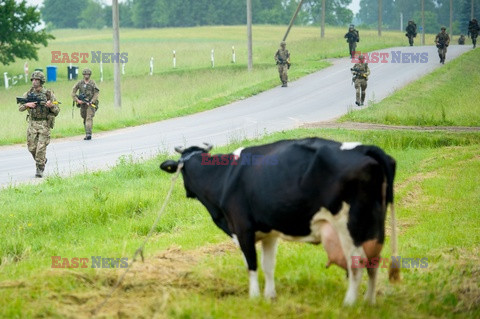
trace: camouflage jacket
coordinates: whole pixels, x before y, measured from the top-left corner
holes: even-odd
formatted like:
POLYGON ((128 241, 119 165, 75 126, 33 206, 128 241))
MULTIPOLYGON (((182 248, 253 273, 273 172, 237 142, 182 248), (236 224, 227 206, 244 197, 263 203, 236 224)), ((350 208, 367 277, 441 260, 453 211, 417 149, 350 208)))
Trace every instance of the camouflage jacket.
POLYGON ((353 30, 347 32, 344 37, 345 38, 348 40, 346 41, 352 43, 355 42, 359 42, 360 38, 359 37, 359 32, 357 30, 353 29, 353 30))
POLYGON ((478 22, 476 23, 470 20, 468 28, 468 33, 471 34, 478 34, 480 30, 480 26, 479 26, 478 22))
POLYGON ((57 100, 56 99, 52 91, 46 89, 42 87, 38 90, 36 90, 32 87, 29 91, 24 94, 23 97, 26 98, 29 93, 33 93, 44 102, 39 103, 36 107, 32 109, 27 107, 23 104, 19 104, 19 111, 22 112, 27 110, 29 114, 30 121, 34 120, 38 121, 39 120, 47 120, 49 116, 54 115, 52 116, 57 116, 60 111, 58 105, 53 105, 50 108, 45 105, 46 101, 49 100, 53 102, 57 100))
POLYGON ((416 24, 409 24, 406 28, 407 35, 408 34, 410 34, 416 36, 417 32, 417 29, 416 24))
POLYGON ((72 91, 71 95, 74 101, 76 99, 76 95, 78 90, 80 94, 84 94, 86 98, 87 99, 91 102, 96 102, 98 99, 99 93, 99 89, 96 84, 94 80, 91 79, 87 82, 83 79, 78 82, 75 85, 72 89, 72 91))
POLYGON ((441 32, 439 33, 438 33, 435 39, 435 43, 438 43, 444 45, 449 45, 450 39, 449 35, 446 33, 441 32))
POLYGON ((286 49, 278 49, 274 57, 277 64, 285 64, 290 62, 290 55, 288 50, 286 49))
POLYGON ((368 63, 356 63, 352 69, 352 72, 354 76, 354 80, 359 79, 363 79, 368 80, 368 76, 370 75, 370 71, 368 65, 368 63))

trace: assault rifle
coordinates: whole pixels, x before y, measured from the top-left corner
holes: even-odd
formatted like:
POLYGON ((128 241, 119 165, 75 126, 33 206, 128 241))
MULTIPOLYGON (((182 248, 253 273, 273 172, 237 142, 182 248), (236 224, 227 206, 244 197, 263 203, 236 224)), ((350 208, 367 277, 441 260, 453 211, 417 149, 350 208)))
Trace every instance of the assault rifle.
MULTIPOLYGON (((78 95, 76 95, 77 100, 78 99, 89 106, 92 106, 95 110, 97 107, 97 106, 86 98, 86 96, 82 93, 78 95)), ((79 107, 78 103, 77 106, 78 107, 79 107)))
POLYGON ((278 60, 276 64, 278 65, 279 64, 286 64, 288 69, 290 68, 291 64, 291 63, 287 61, 289 60, 284 61, 283 59, 278 58, 278 60))
MULTIPOLYGON (((28 93, 26 98, 20 97, 16 97, 16 100, 17 104, 25 104, 31 102, 33 102, 37 104, 37 105, 44 106, 46 102, 47 101, 40 98, 38 98, 33 92, 29 92, 31 93, 28 93)), ((55 105, 61 104, 61 102, 55 101, 53 101, 52 104, 57 104, 55 105)))
POLYGON ((357 68, 351 68, 351 71, 354 72, 354 76, 360 76, 366 78, 365 71, 357 68))

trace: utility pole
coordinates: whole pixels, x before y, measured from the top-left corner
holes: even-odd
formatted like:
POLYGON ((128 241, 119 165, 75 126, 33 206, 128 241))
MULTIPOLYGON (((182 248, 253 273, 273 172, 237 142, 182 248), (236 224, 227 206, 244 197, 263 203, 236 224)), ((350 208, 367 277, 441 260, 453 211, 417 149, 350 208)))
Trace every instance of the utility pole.
POLYGON ((401 11, 400 16, 400 31, 403 31, 403 14, 401 11))
MULTIPOLYGON (((112 14, 113 36, 113 40, 114 54, 120 54, 119 43, 119 15, 118 0, 112 0, 112 14)), ((121 89, 120 82, 121 78, 120 71, 120 64, 119 60, 116 62, 114 62, 114 108, 121 108, 121 89)))
POLYGON ((325 32, 325 1, 327 0, 322 0, 322 7, 321 24, 321 38, 324 38, 325 32))
POLYGON ((425 45, 425 31, 424 14, 424 0, 421 0, 421 16, 422 32, 422 45, 425 45))
POLYGON ((253 64, 252 43, 252 9, 251 0, 247 0, 247 37, 248 57, 248 69, 250 72, 253 68, 253 64))
POLYGON ((474 17, 474 0, 471 0, 471 15, 470 19, 471 21, 474 17))
POLYGON ((282 41, 285 41, 293 24, 298 13, 300 9, 303 2, 303 0, 301 0, 298 5, 296 10, 290 22, 286 32, 284 36, 282 41))
POLYGON ((453 36, 453 0, 450 0, 450 22, 449 20, 450 26, 449 31, 451 36, 453 36))
POLYGON ((382 0, 378 0, 378 36, 381 36, 382 20, 382 0))

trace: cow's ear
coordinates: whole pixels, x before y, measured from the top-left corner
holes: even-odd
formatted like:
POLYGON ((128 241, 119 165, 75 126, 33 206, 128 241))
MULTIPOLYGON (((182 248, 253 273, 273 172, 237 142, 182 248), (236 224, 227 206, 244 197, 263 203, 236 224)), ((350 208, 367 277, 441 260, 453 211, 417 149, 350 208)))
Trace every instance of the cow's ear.
POLYGON ((169 173, 175 173, 177 169, 178 165, 178 162, 173 160, 167 160, 160 165, 160 169, 169 173))

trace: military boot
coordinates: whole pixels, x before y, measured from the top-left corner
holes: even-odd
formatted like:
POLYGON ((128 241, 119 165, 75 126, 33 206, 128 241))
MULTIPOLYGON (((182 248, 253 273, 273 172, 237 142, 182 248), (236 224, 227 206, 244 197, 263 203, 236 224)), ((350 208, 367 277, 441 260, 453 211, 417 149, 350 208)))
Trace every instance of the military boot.
POLYGON ((37 166, 35 177, 38 178, 42 178, 43 176, 43 170, 38 167, 37 166))
POLYGON ((92 136, 90 135, 85 135, 87 136, 83 139, 86 140, 91 140, 92 138, 92 136))

